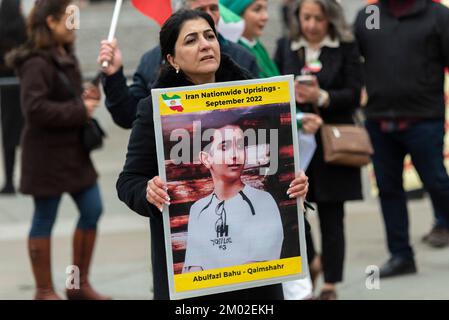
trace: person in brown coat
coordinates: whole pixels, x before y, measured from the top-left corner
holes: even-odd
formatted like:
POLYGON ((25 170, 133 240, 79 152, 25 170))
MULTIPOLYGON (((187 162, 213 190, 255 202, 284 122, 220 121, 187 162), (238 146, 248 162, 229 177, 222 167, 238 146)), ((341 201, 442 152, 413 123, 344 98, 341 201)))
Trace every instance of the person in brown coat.
POLYGON ((81 130, 98 105, 99 97, 93 90, 83 90, 80 71, 77 60, 73 53, 74 32, 66 26, 67 15, 66 10, 71 0, 37 0, 33 8, 28 21, 29 40, 26 44, 14 51, 7 57, 9 64, 15 67, 20 78, 22 107, 25 120, 25 125, 22 140, 22 161, 20 191, 25 194, 33 196, 35 208, 28 244, 29 253, 37 289, 34 299, 60 299, 53 288, 51 272, 50 246, 51 232, 56 218, 58 206, 63 193, 69 193, 76 203, 80 216, 74 236, 73 248, 74 260, 73 264, 79 268, 79 289, 75 280, 75 289, 68 288, 66 292, 68 299, 106 299, 91 287, 88 280, 88 272, 95 241, 97 224, 102 211, 102 203, 97 182, 97 175, 88 152, 81 143, 81 130))

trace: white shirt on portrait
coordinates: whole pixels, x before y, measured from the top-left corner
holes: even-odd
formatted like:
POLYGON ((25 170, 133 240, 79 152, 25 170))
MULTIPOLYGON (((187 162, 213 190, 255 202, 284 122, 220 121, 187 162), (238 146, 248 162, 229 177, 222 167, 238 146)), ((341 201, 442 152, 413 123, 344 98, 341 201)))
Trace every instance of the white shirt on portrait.
POLYGON ((246 185, 243 189, 233 197, 221 202, 214 193, 195 202, 190 209, 188 228, 187 247, 183 272, 188 272, 190 267, 200 267, 204 270, 220 268, 254 262, 267 261, 280 259, 281 252, 284 235, 279 209, 270 193, 246 185), (223 233, 217 232, 217 225, 223 233))

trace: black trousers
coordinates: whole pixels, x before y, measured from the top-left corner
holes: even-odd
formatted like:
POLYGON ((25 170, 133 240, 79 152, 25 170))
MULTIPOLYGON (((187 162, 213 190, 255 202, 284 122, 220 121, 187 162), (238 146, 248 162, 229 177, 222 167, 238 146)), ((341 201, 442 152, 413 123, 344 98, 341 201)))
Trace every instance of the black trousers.
POLYGON ((319 219, 321 234, 321 258, 324 280, 327 283, 334 283, 341 282, 343 278, 343 273, 345 250, 344 221, 344 202, 318 202, 317 205, 319 219))
POLYGON ((316 252, 312 236, 310 223, 309 222, 306 216, 305 217, 304 221, 305 223, 305 236, 307 252, 307 260, 309 267, 316 255, 316 252))
POLYGON ((16 154, 16 149, 20 141, 20 137, 23 125, 23 120, 20 108, 20 89, 17 85, 13 87, 5 87, 0 89, 1 127, 3 151, 3 157, 5 177, 5 184, 12 187, 13 181, 13 176, 16 154))

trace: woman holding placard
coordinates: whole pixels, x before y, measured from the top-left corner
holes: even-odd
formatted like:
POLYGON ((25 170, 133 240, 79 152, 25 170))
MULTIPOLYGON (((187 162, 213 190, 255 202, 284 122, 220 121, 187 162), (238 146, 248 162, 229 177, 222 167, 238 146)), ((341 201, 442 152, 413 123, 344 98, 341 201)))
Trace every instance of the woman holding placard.
MULTIPOLYGON (((134 123, 128 147, 126 163, 117 183, 118 197, 132 209, 139 214, 150 218, 152 243, 152 257, 154 292, 154 299, 168 299, 169 297, 163 222, 161 211, 164 205, 170 205, 170 198, 168 194, 166 184, 158 177, 158 172, 152 101, 150 97, 140 101, 138 108, 137 119, 134 123)), ((166 63, 154 88, 161 88, 187 86, 226 81, 245 80, 250 78, 248 72, 240 68, 227 55, 221 55, 214 23, 210 16, 199 11, 187 10, 182 10, 171 16, 162 27, 160 34, 161 51, 166 63)), ((282 286, 278 284, 216 295, 217 298, 259 299, 283 299, 282 286)), ((302 173, 291 183, 291 187, 288 191, 292 198, 305 196, 308 186, 307 177, 302 173)))

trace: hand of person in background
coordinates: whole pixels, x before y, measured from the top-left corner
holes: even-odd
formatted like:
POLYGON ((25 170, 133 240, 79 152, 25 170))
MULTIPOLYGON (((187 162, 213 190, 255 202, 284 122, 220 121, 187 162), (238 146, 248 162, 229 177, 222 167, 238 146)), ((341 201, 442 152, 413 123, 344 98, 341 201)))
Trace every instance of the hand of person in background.
POLYGON ((93 84, 89 83, 85 85, 84 91, 82 95, 83 102, 86 108, 87 113, 90 118, 92 117, 95 110, 98 106, 100 102, 101 98, 101 92, 99 88, 93 84))
POLYGON ((89 118, 93 118, 92 117, 94 113, 96 108, 98 107, 99 101, 94 99, 86 98, 88 99, 83 99, 83 102, 86 109, 87 115, 88 113, 89 118))
POLYGON ((300 171, 297 175, 297 179, 296 177, 291 183, 287 192, 287 195, 291 198, 296 198, 301 197, 305 198, 307 194, 309 185, 308 181, 308 177, 305 175, 304 171, 300 171))
POLYGON ((109 76, 115 74, 121 68, 123 64, 122 55, 120 50, 118 46, 117 39, 114 39, 111 43, 106 40, 101 41, 101 45, 99 54, 97 59, 97 63, 101 66, 103 72, 104 73, 109 76), (108 67, 104 68, 102 66, 102 62, 108 62, 108 67))
POLYGON ((306 103, 310 103, 317 104, 318 101, 320 96, 320 89, 317 78, 313 76, 313 80, 309 83, 305 84, 297 81, 295 81, 295 97, 297 102, 302 104, 306 103))
POLYGON ((315 114, 311 113, 304 113, 302 119, 301 118, 302 124, 302 130, 307 134, 315 134, 321 126, 323 123, 323 121, 321 117, 315 114))
POLYGON ((367 105, 368 101, 368 95, 366 87, 363 87, 362 89, 360 101, 360 105, 363 107, 365 107, 367 105))
POLYGON ((162 212, 164 204, 170 205, 170 198, 167 193, 167 188, 165 183, 163 183, 159 176, 157 176, 148 181, 146 191, 146 197, 147 201, 155 206, 162 212))
POLYGON ((84 85, 84 91, 82 97, 84 99, 89 99, 101 101, 101 91, 99 87, 89 82, 84 85))

